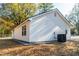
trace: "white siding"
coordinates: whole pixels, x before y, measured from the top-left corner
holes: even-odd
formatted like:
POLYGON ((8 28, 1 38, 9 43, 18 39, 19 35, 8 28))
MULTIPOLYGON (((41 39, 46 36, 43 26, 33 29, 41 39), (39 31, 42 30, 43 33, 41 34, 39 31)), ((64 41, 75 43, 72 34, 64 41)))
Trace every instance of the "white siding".
POLYGON ((32 18, 34 20, 31 20, 30 25, 30 35, 29 39, 30 37, 30 42, 34 42, 45 41, 57 40, 56 37, 57 39, 57 34, 65 34, 65 30, 68 30, 67 39, 70 39, 70 29, 66 23, 62 20, 61 20, 60 16, 56 15, 55 17, 53 12, 45 15, 42 15, 38 17, 32 18), (54 34, 55 31, 55 36, 54 34))
POLYGON ((26 22, 20 26, 15 28, 14 31, 13 35, 13 39, 19 39, 17 40, 27 41, 28 43, 29 39, 28 40, 29 36, 29 28, 28 24, 29 26, 28 22, 26 22), (26 35, 27 36, 22 36, 22 26, 25 25, 26 25, 27 29, 26 32, 27 30, 26 35))
POLYGON ((65 30, 67 30, 68 34, 67 32, 67 39, 70 39, 71 35, 70 37, 70 28, 69 27, 62 19, 57 13, 55 17, 54 14, 54 12, 50 12, 50 13, 42 15, 37 16, 32 18, 31 19, 30 23, 28 22, 29 23, 25 22, 26 23, 22 24, 14 29, 13 38, 25 41, 32 42, 46 41, 57 40, 57 34, 65 34, 65 30), (25 25, 27 26, 27 35, 26 36, 22 36, 22 26, 25 25), (54 33, 55 31, 55 35, 54 33))

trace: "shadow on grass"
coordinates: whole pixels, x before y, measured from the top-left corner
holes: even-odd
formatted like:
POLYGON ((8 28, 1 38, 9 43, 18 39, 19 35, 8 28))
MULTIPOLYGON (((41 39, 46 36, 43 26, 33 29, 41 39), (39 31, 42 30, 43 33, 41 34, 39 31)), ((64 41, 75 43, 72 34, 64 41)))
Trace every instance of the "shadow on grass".
POLYGON ((20 46, 20 44, 11 39, 1 39, 0 42, 0 49, 9 48, 13 48, 17 46, 20 46))

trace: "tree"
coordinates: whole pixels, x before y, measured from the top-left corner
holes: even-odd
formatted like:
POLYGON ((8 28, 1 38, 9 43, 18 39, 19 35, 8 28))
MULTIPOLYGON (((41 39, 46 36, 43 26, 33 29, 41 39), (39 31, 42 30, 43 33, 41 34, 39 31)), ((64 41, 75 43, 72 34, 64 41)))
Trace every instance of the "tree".
POLYGON ((77 30, 77 34, 79 35, 79 3, 78 3, 76 4, 75 4, 74 8, 73 8, 71 13, 69 14, 67 18, 71 21, 69 22, 71 22, 76 26, 73 26, 77 28, 74 30, 77 30))
POLYGON ((79 19, 77 23, 76 24, 76 28, 79 36, 79 19))
POLYGON ((40 3, 39 5, 38 3, 38 8, 40 12, 41 14, 41 12, 45 12, 50 10, 54 7, 52 3, 40 3))
POLYGON ((15 24, 10 21, 7 21, 1 18, 0 19, 0 37, 8 34, 11 34, 11 29, 14 25, 15 24))
POLYGON ((5 3, 7 4, 2 3, 1 5, 0 3, 1 8, 0 6, 0 18, 1 16, 0 23, 0 33, 2 34, 11 33, 11 29, 16 26, 23 22, 25 20, 27 20, 27 18, 34 15, 36 11, 36 4, 28 3, 24 4, 26 3, 19 4, 21 3, 7 3, 9 4, 5 3))
POLYGON ((13 3, 9 4, 2 4, 2 10, 6 11, 5 12, 5 14, 2 13, 2 16, 6 17, 11 20, 13 20, 16 26, 28 18, 28 17, 33 16, 36 10, 36 4, 28 3, 27 4, 23 3, 22 4, 16 3, 11 4, 13 3), (8 11, 9 11, 9 12, 8 13, 8 11))

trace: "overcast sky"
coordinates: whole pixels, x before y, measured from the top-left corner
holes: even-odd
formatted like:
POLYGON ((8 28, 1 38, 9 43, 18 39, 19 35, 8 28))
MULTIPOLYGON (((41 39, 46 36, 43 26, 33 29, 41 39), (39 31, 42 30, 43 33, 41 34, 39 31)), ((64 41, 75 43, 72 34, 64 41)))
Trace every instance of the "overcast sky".
POLYGON ((54 3, 55 8, 58 8, 63 15, 65 16, 65 15, 70 13, 75 4, 76 3, 54 3))

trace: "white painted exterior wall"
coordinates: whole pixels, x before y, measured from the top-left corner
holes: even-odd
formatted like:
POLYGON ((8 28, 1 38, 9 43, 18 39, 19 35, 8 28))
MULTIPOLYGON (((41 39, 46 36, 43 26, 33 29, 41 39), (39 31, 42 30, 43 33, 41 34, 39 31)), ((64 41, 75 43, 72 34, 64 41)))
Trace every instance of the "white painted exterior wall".
POLYGON ((28 36, 29 32, 29 26, 28 22, 26 22, 21 25, 15 28, 13 34, 13 39, 19 39, 17 40, 27 41, 28 43, 29 39, 29 34, 28 36), (22 36, 22 26, 24 26, 25 24, 27 28, 26 33, 27 31, 26 36, 22 36))
POLYGON ((71 35, 70 34, 70 29, 69 24, 68 26, 64 20, 62 20, 62 19, 57 13, 55 17, 54 14, 56 11, 52 12, 54 11, 52 11, 41 15, 30 18, 30 22, 27 23, 27 22, 24 23, 15 28, 13 34, 13 38, 16 39, 29 42, 35 42, 44 41, 48 41, 57 40, 57 34, 65 34, 65 30, 67 30, 68 34, 67 32, 67 39, 70 39, 71 35), (26 36, 22 36, 22 26, 25 25, 26 25, 28 29, 27 31, 27 35, 26 36), (55 31, 55 35, 54 33, 55 31))
POLYGON ((55 17, 54 15, 54 12, 49 12, 48 14, 42 15, 41 15, 37 17, 32 18, 32 19, 30 23, 30 42, 35 42, 44 41, 48 41, 57 40, 57 34, 65 34, 65 30, 69 31, 68 32, 67 37, 67 39, 70 39, 70 29, 68 25, 61 19, 63 18, 60 18, 60 17, 57 13, 55 17), (54 33, 55 31, 55 35, 54 33))

